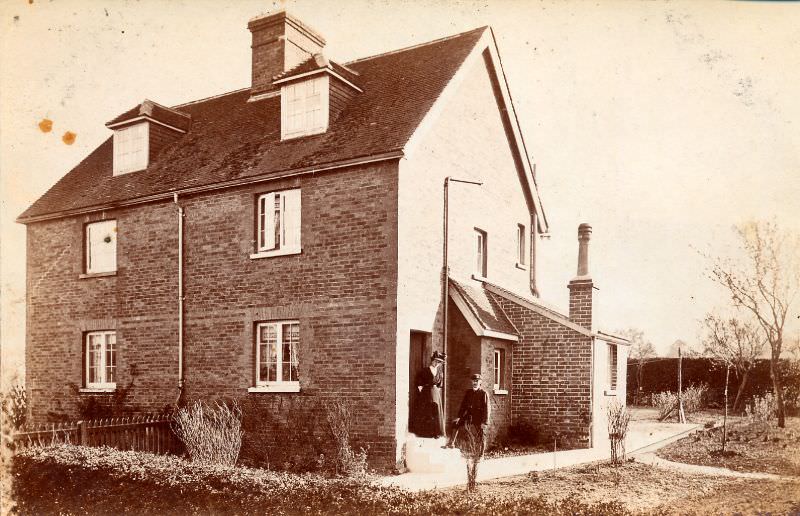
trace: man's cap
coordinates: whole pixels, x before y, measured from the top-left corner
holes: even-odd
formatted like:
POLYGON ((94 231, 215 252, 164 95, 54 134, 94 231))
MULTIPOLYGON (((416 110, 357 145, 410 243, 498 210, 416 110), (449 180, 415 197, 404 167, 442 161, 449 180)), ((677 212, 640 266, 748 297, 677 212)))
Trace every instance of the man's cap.
POLYGON ((477 374, 472 374, 471 377, 472 380, 481 380, 481 375, 476 373, 477 374))

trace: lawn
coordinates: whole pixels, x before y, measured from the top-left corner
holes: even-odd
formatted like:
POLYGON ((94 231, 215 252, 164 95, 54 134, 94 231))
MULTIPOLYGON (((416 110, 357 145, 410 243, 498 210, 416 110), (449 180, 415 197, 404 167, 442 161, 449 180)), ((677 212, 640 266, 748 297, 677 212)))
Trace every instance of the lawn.
MULTIPOLYGON (((557 503, 573 497, 588 505, 614 500, 630 513, 659 514, 704 514, 770 512, 774 514, 784 514, 800 510, 800 479, 772 480, 755 480, 684 473, 635 462, 628 462, 618 467, 611 466, 607 461, 590 464, 479 483, 477 492, 480 496, 501 497, 517 496, 542 497, 549 503, 557 503)), ((449 491, 458 491, 464 488, 455 488, 449 491)))
POLYGON ((720 467, 747 472, 761 472, 800 477, 800 417, 787 418, 785 428, 778 428, 773 424, 755 423, 739 418, 728 421, 728 438, 725 453, 721 452, 722 429, 718 427, 704 430, 669 445, 659 450, 656 455, 672 461, 720 467))

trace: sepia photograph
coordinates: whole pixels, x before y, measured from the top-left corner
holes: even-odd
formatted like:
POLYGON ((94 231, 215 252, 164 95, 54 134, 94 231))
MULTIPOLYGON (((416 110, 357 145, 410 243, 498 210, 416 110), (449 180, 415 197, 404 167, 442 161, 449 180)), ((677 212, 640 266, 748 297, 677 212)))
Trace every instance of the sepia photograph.
POLYGON ((0 0, 0 515, 96 514, 567 515, 800 514, 800 73, 800 3, 772 1, 288 0, 0 0))

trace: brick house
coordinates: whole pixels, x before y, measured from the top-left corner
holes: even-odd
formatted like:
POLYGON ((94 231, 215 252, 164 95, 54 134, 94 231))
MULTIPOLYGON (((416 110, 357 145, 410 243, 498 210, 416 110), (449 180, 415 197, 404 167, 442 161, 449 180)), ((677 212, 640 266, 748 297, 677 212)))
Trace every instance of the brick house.
MULTIPOLYGON (((387 469, 403 462, 414 374, 434 349, 448 352, 445 400, 448 416, 453 417, 470 373, 481 372, 492 401, 491 439, 502 437, 513 423, 528 421, 546 438, 558 432, 561 446, 586 447, 603 440, 605 405, 616 396, 624 403, 626 341, 592 329, 593 284, 587 269, 590 227, 581 226, 579 274, 571 281, 569 315, 543 305, 536 284, 536 242, 548 227, 490 27, 485 27, 416 46, 340 64, 323 57, 324 38, 296 18, 281 12, 249 21, 252 38, 252 87, 172 107, 146 100, 106 124, 113 134, 17 219, 27 225, 27 379, 34 421, 56 412, 76 417, 76 399, 105 401, 128 384, 128 401, 140 411, 157 411, 180 400, 236 398, 267 414, 292 397, 336 397, 352 400, 356 411, 353 439, 368 447, 372 464, 387 469)), ((273 437, 257 433, 246 436, 252 442, 273 437)))

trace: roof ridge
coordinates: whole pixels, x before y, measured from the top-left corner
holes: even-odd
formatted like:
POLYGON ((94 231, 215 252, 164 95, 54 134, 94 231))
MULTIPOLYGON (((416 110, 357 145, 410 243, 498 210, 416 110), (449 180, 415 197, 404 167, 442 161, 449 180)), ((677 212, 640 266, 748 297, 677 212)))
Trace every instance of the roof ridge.
POLYGON ((349 65, 376 58, 391 55, 426 46, 461 37, 478 31, 482 31, 488 29, 488 25, 487 25, 459 33, 418 44, 368 56, 345 62, 344 65, 349 65))
POLYGON ((250 87, 242 88, 219 94, 210 96, 195 100, 176 105, 170 107, 170 109, 175 109, 186 106, 215 99, 234 94, 251 89, 250 87))

